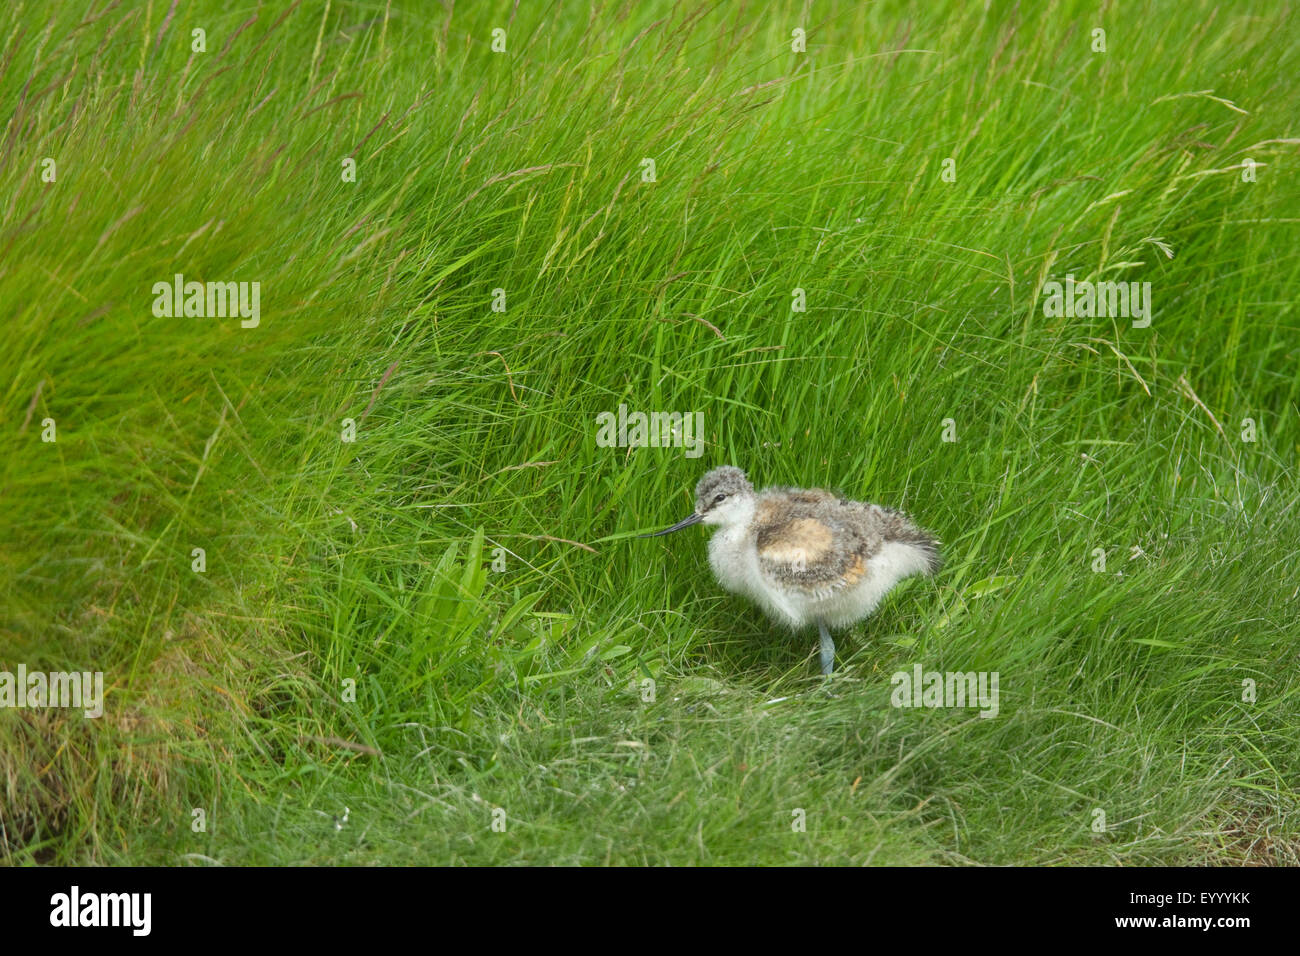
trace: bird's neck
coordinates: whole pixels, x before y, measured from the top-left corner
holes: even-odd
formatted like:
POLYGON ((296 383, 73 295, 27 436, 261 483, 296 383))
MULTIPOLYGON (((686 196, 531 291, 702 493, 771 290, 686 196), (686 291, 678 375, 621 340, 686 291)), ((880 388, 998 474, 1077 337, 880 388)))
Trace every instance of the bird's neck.
POLYGON ((755 511, 755 503, 754 499, 730 501, 717 516, 716 520, 709 522, 718 533, 729 533, 731 537, 743 532, 752 522, 755 511))

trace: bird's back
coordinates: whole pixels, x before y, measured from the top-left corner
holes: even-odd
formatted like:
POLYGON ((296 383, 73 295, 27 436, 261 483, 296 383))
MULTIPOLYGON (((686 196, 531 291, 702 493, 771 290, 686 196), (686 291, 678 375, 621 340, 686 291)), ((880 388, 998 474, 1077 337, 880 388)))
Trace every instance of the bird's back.
POLYGON ((933 573, 939 566, 938 541, 916 525, 902 512, 873 504, 850 500, 821 489, 772 488, 757 496, 752 538, 762 587, 780 595, 779 616, 798 627, 820 617, 838 625, 864 617, 899 579, 917 573, 933 573))

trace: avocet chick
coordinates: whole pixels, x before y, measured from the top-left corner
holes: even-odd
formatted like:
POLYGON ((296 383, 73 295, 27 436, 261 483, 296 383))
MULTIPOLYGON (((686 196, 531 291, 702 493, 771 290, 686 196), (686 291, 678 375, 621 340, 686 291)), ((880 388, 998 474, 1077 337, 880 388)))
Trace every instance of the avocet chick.
POLYGON ((662 536, 701 522, 719 527, 709 542, 709 563, 721 587, 756 602, 770 618, 797 631, 815 622, 820 632, 821 671, 829 676, 834 666, 834 643, 829 629, 846 627, 869 616, 884 597, 900 580, 916 574, 933 575, 940 567, 939 541, 898 510, 846 499, 825 490, 774 487, 757 494, 741 469, 727 465, 710 470, 697 484, 695 513, 671 527, 642 537, 662 536))

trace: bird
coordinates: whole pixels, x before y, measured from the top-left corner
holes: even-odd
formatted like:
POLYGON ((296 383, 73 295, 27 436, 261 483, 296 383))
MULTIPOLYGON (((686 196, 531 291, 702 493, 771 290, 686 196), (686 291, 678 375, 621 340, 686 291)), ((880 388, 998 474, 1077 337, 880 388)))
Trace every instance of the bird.
POLYGON ((915 575, 933 576, 941 567, 940 541, 901 511, 871 503, 851 500, 826 490, 776 486, 757 493, 743 470, 729 464, 709 470, 696 485, 694 513, 666 529, 638 537, 660 537, 700 523, 717 527, 708 544, 710 566, 720 586, 752 601, 771 619, 797 632, 815 623, 819 631, 821 671, 828 677, 833 673, 835 649, 831 629, 842 629, 868 617, 897 582, 915 575))

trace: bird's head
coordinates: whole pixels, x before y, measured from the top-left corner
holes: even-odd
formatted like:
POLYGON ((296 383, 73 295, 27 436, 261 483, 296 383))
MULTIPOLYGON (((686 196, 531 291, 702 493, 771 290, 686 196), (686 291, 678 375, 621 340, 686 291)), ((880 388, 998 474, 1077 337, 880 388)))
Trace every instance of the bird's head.
POLYGON ((753 487, 742 470, 733 466, 722 466, 707 472, 696 486, 696 512, 704 523, 727 526, 747 522, 752 515, 755 495, 753 487))
POLYGON ((754 489, 742 470, 733 466, 721 466, 710 471, 698 482, 695 493, 696 499, 695 512, 673 526, 645 537, 664 535, 698 523, 726 526, 732 526, 748 522, 753 514, 755 498, 754 489))

